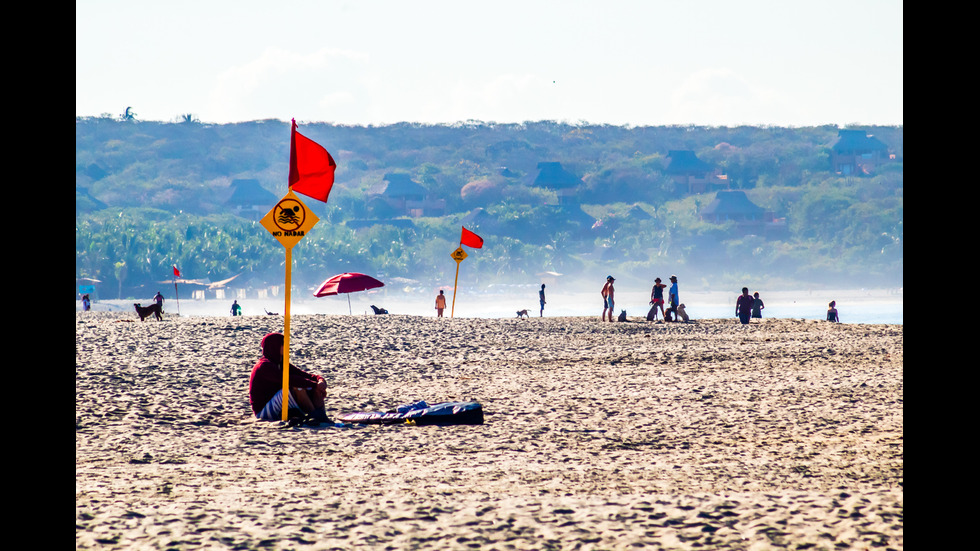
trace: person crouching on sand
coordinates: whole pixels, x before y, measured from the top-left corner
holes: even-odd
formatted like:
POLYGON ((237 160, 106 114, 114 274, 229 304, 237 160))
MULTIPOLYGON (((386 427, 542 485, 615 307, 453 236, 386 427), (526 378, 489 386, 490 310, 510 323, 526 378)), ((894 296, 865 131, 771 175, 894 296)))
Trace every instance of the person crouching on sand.
MULTIPOLYGON (((258 419, 273 421, 282 420, 282 398, 284 337, 281 333, 269 333, 261 341, 262 356, 252 369, 249 384, 249 397, 251 408, 258 419)), ((326 382, 321 376, 308 373, 290 363, 289 368, 289 387, 288 408, 295 411, 296 415, 310 414, 315 421, 329 422, 324 406, 324 401, 326 394, 326 382)))

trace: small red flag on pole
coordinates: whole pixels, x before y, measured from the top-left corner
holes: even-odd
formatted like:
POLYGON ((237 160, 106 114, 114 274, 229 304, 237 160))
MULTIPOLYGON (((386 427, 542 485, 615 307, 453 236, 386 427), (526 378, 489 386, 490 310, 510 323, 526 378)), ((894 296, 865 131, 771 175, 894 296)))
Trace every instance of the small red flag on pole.
POLYGON ((479 236, 471 231, 466 229, 465 227, 462 227, 462 231, 460 244, 468 246, 474 248, 482 248, 483 244, 483 239, 479 236))
POLYGON ((333 184, 336 167, 335 161, 326 149, 312 140, 297 132, 297 126, 294 118, 292 124, 290 151, 290 163, 288 179, 289 188, 296 192, 326 203, 333 184))
POLYGON ((177 290, 177 286, 176 279, 182 276, 176 265, 173 265, 174 278, 175 294, 176 301, 177 305, 177 313, 179 317, 179 295, 177 290))

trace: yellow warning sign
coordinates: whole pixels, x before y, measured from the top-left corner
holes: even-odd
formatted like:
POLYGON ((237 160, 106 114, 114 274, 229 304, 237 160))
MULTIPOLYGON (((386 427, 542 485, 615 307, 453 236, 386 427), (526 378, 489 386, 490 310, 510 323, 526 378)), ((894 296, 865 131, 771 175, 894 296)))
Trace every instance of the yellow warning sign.
POLYGON ((303 238, 320 219, 290 190, 272 209, 260 222, 284 247, 291 248, 303 238))
POLYGON ((456 260, 458 264, 468 256, 461 246, 451 253, 452 258, 456 260))

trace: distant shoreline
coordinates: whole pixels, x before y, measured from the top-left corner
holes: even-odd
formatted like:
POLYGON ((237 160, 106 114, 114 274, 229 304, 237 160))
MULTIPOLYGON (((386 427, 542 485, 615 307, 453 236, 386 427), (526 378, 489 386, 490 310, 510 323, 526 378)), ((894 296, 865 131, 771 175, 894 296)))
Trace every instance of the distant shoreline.
MULTIPOLYGON (((763 318, 823 320, 829 300, 837 301, 842 323, 903 324, 903 293, 892 289, 820 290, 779 291, 769 292, 760 295, 766 306, 763 318)), ((539 307, 536 295, 509 293, 492 294, 467 292, 461 289, 456 298, 454 317, 500 319, 516 317, 516 311, 527 308, 531 317, 538 317, 539 307)), ((350 312, 354 315, 373 315, 370 304, 385 308, 393 315, 411 315, 435 318, 434 296, 394 292, 382 289, 372 292, 350 294, 350 312)), ((685 292, 682 286, 681 297, 693 319, 734 319, 734 301, 737 293, 709 292, 685 292)), ((562 293, 557 290, 548 295, 544 317, 599 317, 602 305, 594 299, 599 293, 562 293)), ((291 315, 325 314, 330 315, 349 315, 347 296, 297 299, 295 293, 290 308, 291 315)), ((230 316, 230 307, 234 298, 201 300, 181 299, 179 304, 181 316, 230 316)), ((642 319, 649 308, 649 295, 644 292, 631 291, 618 293, 616 314, 625 309, 629 318, 642 319)), ((269 312, 284 314, 284 299, 247 299, 238 299, 245 316, 262 316, 269 312)), ((148 304, 152 300, 148 296, 145 300, 121 299, 98 300, 93 303, 93 311, 131 312, 135 318, 134 303, 148 304)), ((167 314, 177 314, 178 302, 168 297, 163 308, 167 314)), ((76 311, 81 311, 81 303, 76 299, 76 311)), ((450 317, 449 307, 444 316, 450 317)))

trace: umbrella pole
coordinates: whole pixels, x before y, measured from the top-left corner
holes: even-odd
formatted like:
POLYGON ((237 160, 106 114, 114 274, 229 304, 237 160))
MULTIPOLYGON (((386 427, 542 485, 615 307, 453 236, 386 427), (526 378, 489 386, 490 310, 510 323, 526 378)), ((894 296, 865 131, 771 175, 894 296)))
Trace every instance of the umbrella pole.
POLYGON ((350 293, 347 293, 349 305, 349 315, 353 315, 352 314, 350 299, 350 293))

